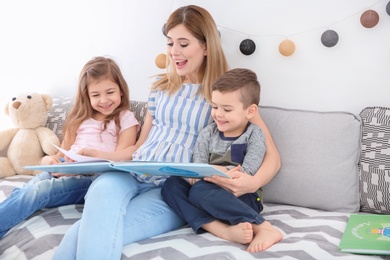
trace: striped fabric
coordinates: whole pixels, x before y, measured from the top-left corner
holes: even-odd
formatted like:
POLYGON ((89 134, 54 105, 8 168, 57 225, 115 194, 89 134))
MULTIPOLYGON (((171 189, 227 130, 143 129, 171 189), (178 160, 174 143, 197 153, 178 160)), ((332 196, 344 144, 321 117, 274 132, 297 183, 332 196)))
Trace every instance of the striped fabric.
MULTIPOLYGON (((147 140, 136 152, 133 156, 133 160, 144 161, 173 162, 191 162, 192 153, 195 142, 200 130, 212 121, 211 114, 211 107, 206 99, 197 94, 200 84, 184 84, 179 91, 170 96, 166 92, 154 91, 150 94, 148 105, 149 112, 153 118, 153 126, 147 140)), ((166 177, 133 174, 138 180, 145 182, 153 182, 157 185, 162 184, 166 177)))
POLYGON ((390 214, 390 108, 378 107, 366 107, 360 114, 362 121, 362 149, 360 163, 360 185, 361 207, 361 211, 368 212, 390 214))

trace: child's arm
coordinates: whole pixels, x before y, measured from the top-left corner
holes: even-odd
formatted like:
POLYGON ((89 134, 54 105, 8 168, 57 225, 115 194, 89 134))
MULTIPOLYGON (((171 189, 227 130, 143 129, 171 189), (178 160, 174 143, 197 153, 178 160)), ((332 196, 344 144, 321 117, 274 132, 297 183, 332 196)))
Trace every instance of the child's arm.
POLYGON ((207 164, 210 163, 209 158, 210 151, 209 146, 211 138, 212 132, 212 128, 209 126, 207 126, 200 131, 195 144, 193 152, 192 159, 194 163, 203 163, 207 164))
MULTIPOLYGON (((79 154, 92 157, 101 158, 114 161, 131 160, 133 153, 137 150, 139 146, 144 143, 151 129, 152 125, 152 119, 151 115, 147 111, 145 118, 139 138, 135 144, 136 134, 136 126, 133 127, 135 132, 133 136, 135 142, 129 145, 124 145, 119 148, 117 147, 116 151, 112 152, 101 151, 94 149, 82 149, 77 153, 79 154)), ((127 132, 125 134, 126 136, 131 133, 127 132)), ((121 134, 126 131, 125 129, 121 134)), ((122 139, 122 136, 119 137, 122 139)), ((118 141, 119 143, 119 138, 118 141)))
MULTIPOLYGON (((58 151, 57 152, 55 155, 49 156, 44 156, 41 161, 41 165, 48 165, 61 163, 63 162, 62 160, 65 156, 62 152, 58 151)), ((70 140, 70 136, 65 134, 62 142, 60 147, 66 150, 69 150, 71 146, 71 145, 74 141, 70 140)))
POLYGON ((235 196, 239 196, 247 193, 256 192, 260 188, 267 184, 274 176, 277 173, 281 166, 280 157, 272 138, 272 137, 266 125, 258 113, 252 118, 251 122, 259 126, 263 131, 266 137, 266 152, 262 163, 259 169, 254 176, 249 175, 245 173, 239 172, 237 167, 227 173, 234 179, 229 179, 218 176, 206 177, 205 176, 204 180, 212 182, 232 192, 235 196))
MULTIPOLYGON (((209 162, 209 148, 211 132, 211 128, 207 126, 200 131, 193 150, 192 159, 194 163, 203 163, 208 164, 209 162)), ((189 184, 194 185, 200 179, 190 178, 185 178, 189 184)), ((225 167, 217 166, 223 168, 225 167)))
POLYGON ((254 176, 259 169, 263 160, 266 151, 265 140, 265 135, 260 128, 256 125, 251 125, 248 129, 244 134, 247 138, 247 146, 245 156, 241 165, 241 171, 254 176))

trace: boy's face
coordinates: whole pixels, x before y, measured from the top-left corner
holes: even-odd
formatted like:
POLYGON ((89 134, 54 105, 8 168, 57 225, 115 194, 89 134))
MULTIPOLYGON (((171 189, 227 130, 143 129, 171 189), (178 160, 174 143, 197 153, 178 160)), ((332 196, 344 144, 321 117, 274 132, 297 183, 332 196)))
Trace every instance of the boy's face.
POLYGON ((237 91, 223 93, 216 91, 212 91, 212 110, 211 114, 214 120, 217 125, 219 131, 223 132, 225 137, 235 137, 241 135, 245 129, 248 122, 251 117, 250 108, 244 109, 243 104, 240 100, 241 95, 239 90, 235 90, 237 91))

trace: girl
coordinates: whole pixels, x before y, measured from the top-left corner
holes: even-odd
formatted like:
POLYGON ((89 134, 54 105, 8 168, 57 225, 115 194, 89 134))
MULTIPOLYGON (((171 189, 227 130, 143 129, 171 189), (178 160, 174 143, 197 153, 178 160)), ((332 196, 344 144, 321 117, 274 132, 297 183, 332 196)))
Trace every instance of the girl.
MULTIPOLYGON (((88 62, 84 67, 80 75, 77 95, 73 107, 68 116, 64 130, 64 137, 61 147, 67 150, 77 151, 82 148, 88 147, 106 151, 117 151, 135 144, 137 133, 139 129, 139 124, 135 118, 133 113, 129 111, 129 91, 126 83, 117 64, 111 59, 103 57, 96 57, 88 62)), ((0 204, 0 239, 12 227, 21 222, 38 210, 47 207, 55 207, 63 205, 83 203, 85 194, 93 179, 93 175, 65 176, 43 172, 35 177, 22 188, 16 188, 10 196, 0 204)), ((42 164, 51 164, 60 163, 64 155, 59 151, 55 156, 47 156, 42 159, 42 164)))

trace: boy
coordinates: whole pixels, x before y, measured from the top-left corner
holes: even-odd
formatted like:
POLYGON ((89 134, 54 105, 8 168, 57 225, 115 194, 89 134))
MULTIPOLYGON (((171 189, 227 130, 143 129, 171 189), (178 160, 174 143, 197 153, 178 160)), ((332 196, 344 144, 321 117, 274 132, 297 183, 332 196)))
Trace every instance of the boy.
MULTIPOLYGON (((212 115, 214 122, 203 129, 199 134, 193 153, 193 162, 198 163, 207 163, 215 165, 224 172, 228 171, 238 166, 240 170, 252 175, 256 173, 262 162, 266 150, 265 141, 265 135, 259 127, 250 123, 250 119, 258 112, 258 105, 260 97, 260 86, 255 73, 250 70, 238 68, 229 71, 214 82, 212 89, 212 115)), ((282 238, 282 234, 261 217, 259 213, 263 208, 260 199, 256 193, 245 194, 239 197, 214 184, 199 179, 185 179, 178 177, 170 177, 164 184, 162 191, 163 198, 180 216, 186 220, 196 233, 200 233, 205 230, 221 238, 243 244, 250 244, 247 251, 256 252, 264 250, 282 238), (260 224, 267 227, 267 234, 261 233, 259 228, 260 224)))

